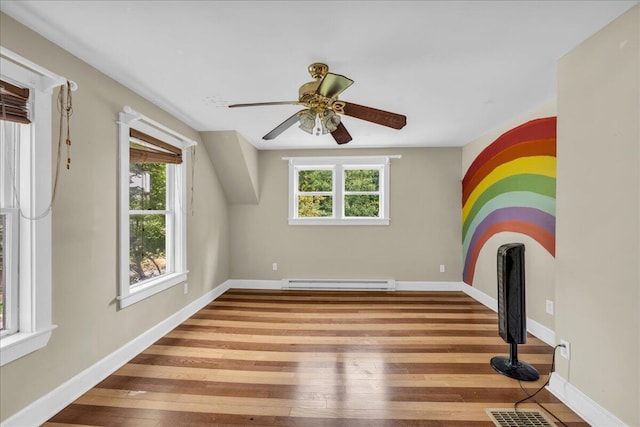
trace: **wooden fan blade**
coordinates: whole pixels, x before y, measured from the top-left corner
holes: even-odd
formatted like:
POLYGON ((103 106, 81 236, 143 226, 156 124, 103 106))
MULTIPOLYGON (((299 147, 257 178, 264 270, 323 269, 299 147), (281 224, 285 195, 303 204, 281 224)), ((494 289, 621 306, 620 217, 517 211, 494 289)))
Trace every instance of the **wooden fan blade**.
POLYGON ((353 117, 381 125, 396 129, 402 129, 406 124, 406 116, 381 110, 347 102, 344 102, 345 105, 344 110, 344 114, 353 117))
POLYGON ((336 142, 340 145, 345 144, 351 141, 352 139, 351 135, 350 135, 345 126, 341 123, 339 123, 336 129, 332 132, 331 133, 336 142))
POLYGON ((335 74, 331 73, 327 73, 322 80, 316 92, 318 94, 327 98, 332 98, 337 96, 354 83, 354 81, 342 75, 335 74))
MULTIPOLYGON (((270 140, 275 138, 278 136, 290 127, 299 121, 299 112, 297 112, 280 124, 275 128, 263 137, 262 139, 266 140, 270 140)), ((303 111, 305 110, 300 110, 303 111)))
POLYGON ((276 102, 270 102, 254 103, 236 104, 228 105, 229 108, 244 107, 260 106, 279 105, 297 105, 299 101, 278 101, 276 102))

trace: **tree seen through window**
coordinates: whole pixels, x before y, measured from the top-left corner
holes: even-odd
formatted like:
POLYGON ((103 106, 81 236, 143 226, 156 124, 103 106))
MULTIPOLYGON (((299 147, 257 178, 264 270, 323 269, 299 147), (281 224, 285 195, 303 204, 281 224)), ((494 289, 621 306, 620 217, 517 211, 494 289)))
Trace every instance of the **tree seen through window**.
POLYGON ((131 212, 129 217, 130 237, 130 284, 135 284, 146 279, 166 273, 166 207, 167 203, 166 190, 166 175, 167 165, 163 163, 130 163, 129 208, 131 212))

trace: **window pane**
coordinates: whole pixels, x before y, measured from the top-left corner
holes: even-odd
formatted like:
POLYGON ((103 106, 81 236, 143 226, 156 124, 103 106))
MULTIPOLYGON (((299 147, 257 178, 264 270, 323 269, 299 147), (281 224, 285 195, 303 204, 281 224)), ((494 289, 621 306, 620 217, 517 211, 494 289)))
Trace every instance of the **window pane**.
POLYGON ((298 172, 298 191, 303 192, 332 192, 332 170, 303 170, 298 172))
POLYGON ((129 210, 165 210, 166 204, 166 173, 167 165, 163 163, 131 163, 129 174, 129 210))
POLYGON ((5 265, 5 235, 6 215, 0 215, 0 330, 5 330, 5 324, 4 320, 5 316, 6 299, 5 298, 6 294, 5 265))
POLYGON ((19 155, 20 147, 21 133, 25 132, 25 138, 29 137, 30 126, 0 120, 0 151, 0 207, 5 208, 17 207, 16 200, 18 195, 14 191, 20 189, 20 184, 19 180, 20 174, 20 160, 19 155))
POLYGON ((298 196, 298 217, 302 218, 305 217, 331 217, 333 213, 332 200, 332 196, 298 196))
POLYGON ((375 169, 355 170, 350 170, 348 169, 344 171, 345 183, 345 191, 378 191, 379 187, 379 170, 375 169))
POLYGON ((129 252, 130 256, 130 286, 149 278, 161 275, 166 273, 166 224, 165 215, 130 215, 130 248, 129 252))
POLYGON ((379 217, 379 195, 345 195, 345 217, 379 217))

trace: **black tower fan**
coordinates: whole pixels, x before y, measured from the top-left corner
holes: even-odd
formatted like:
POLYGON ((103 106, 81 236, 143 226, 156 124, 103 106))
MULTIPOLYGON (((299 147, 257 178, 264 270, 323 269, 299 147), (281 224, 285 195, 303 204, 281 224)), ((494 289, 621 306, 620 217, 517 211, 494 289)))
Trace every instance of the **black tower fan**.
POLYGON ((525 381, 536 381, 539 377, 539 372, 532 366, 517 359, 517 345, 526 343, 525 279, 524 260, 525 245, 517 242, 500 246, 497 252, 497 278, 499 335, 510 345, 510 357, 496 356, 491 359, 491 365, 497 372, 512 378, 525 381))

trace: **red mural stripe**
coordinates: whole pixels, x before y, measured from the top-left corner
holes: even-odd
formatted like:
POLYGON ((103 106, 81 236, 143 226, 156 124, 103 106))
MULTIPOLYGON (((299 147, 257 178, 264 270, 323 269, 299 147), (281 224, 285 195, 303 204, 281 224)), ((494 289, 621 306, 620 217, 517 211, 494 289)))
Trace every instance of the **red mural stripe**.
POLYGON ((508 162, 522 157, 539 156, 549 156, 556 157, 556 138, 548 138, 548 139, 525 141, 512 146, 497 154, 478 168, 475 174, 468 179, 466 183, 463 180, 463 186, 462 205, 464 206, 469 196, 480 182, 497 167, 508 162))
POLYGON ((478 169, 490 159, 500 152, 511 146, 519 143, 525 141, 554 138, 556 137, 556 117, 549 117, 529 121, 504 133, 482 151, 476 158, 468 169, 463 180, 463 187, 467 186, 467 182, 472 176, 476 174, 478 169))
POLYGON ((481 250, 489 239, 494 235, 503 232, 514 232, 527 235, 535 240, 540 244, 555 257, 555 236, 547 231, 543 228, 531 223, 514 220, 510 220, 494 224, 488 227, 485 232, 481 235, 473 249, 467 271, 465 271, 464 278, 465 283, 472 284, 477 260, 481 250))

